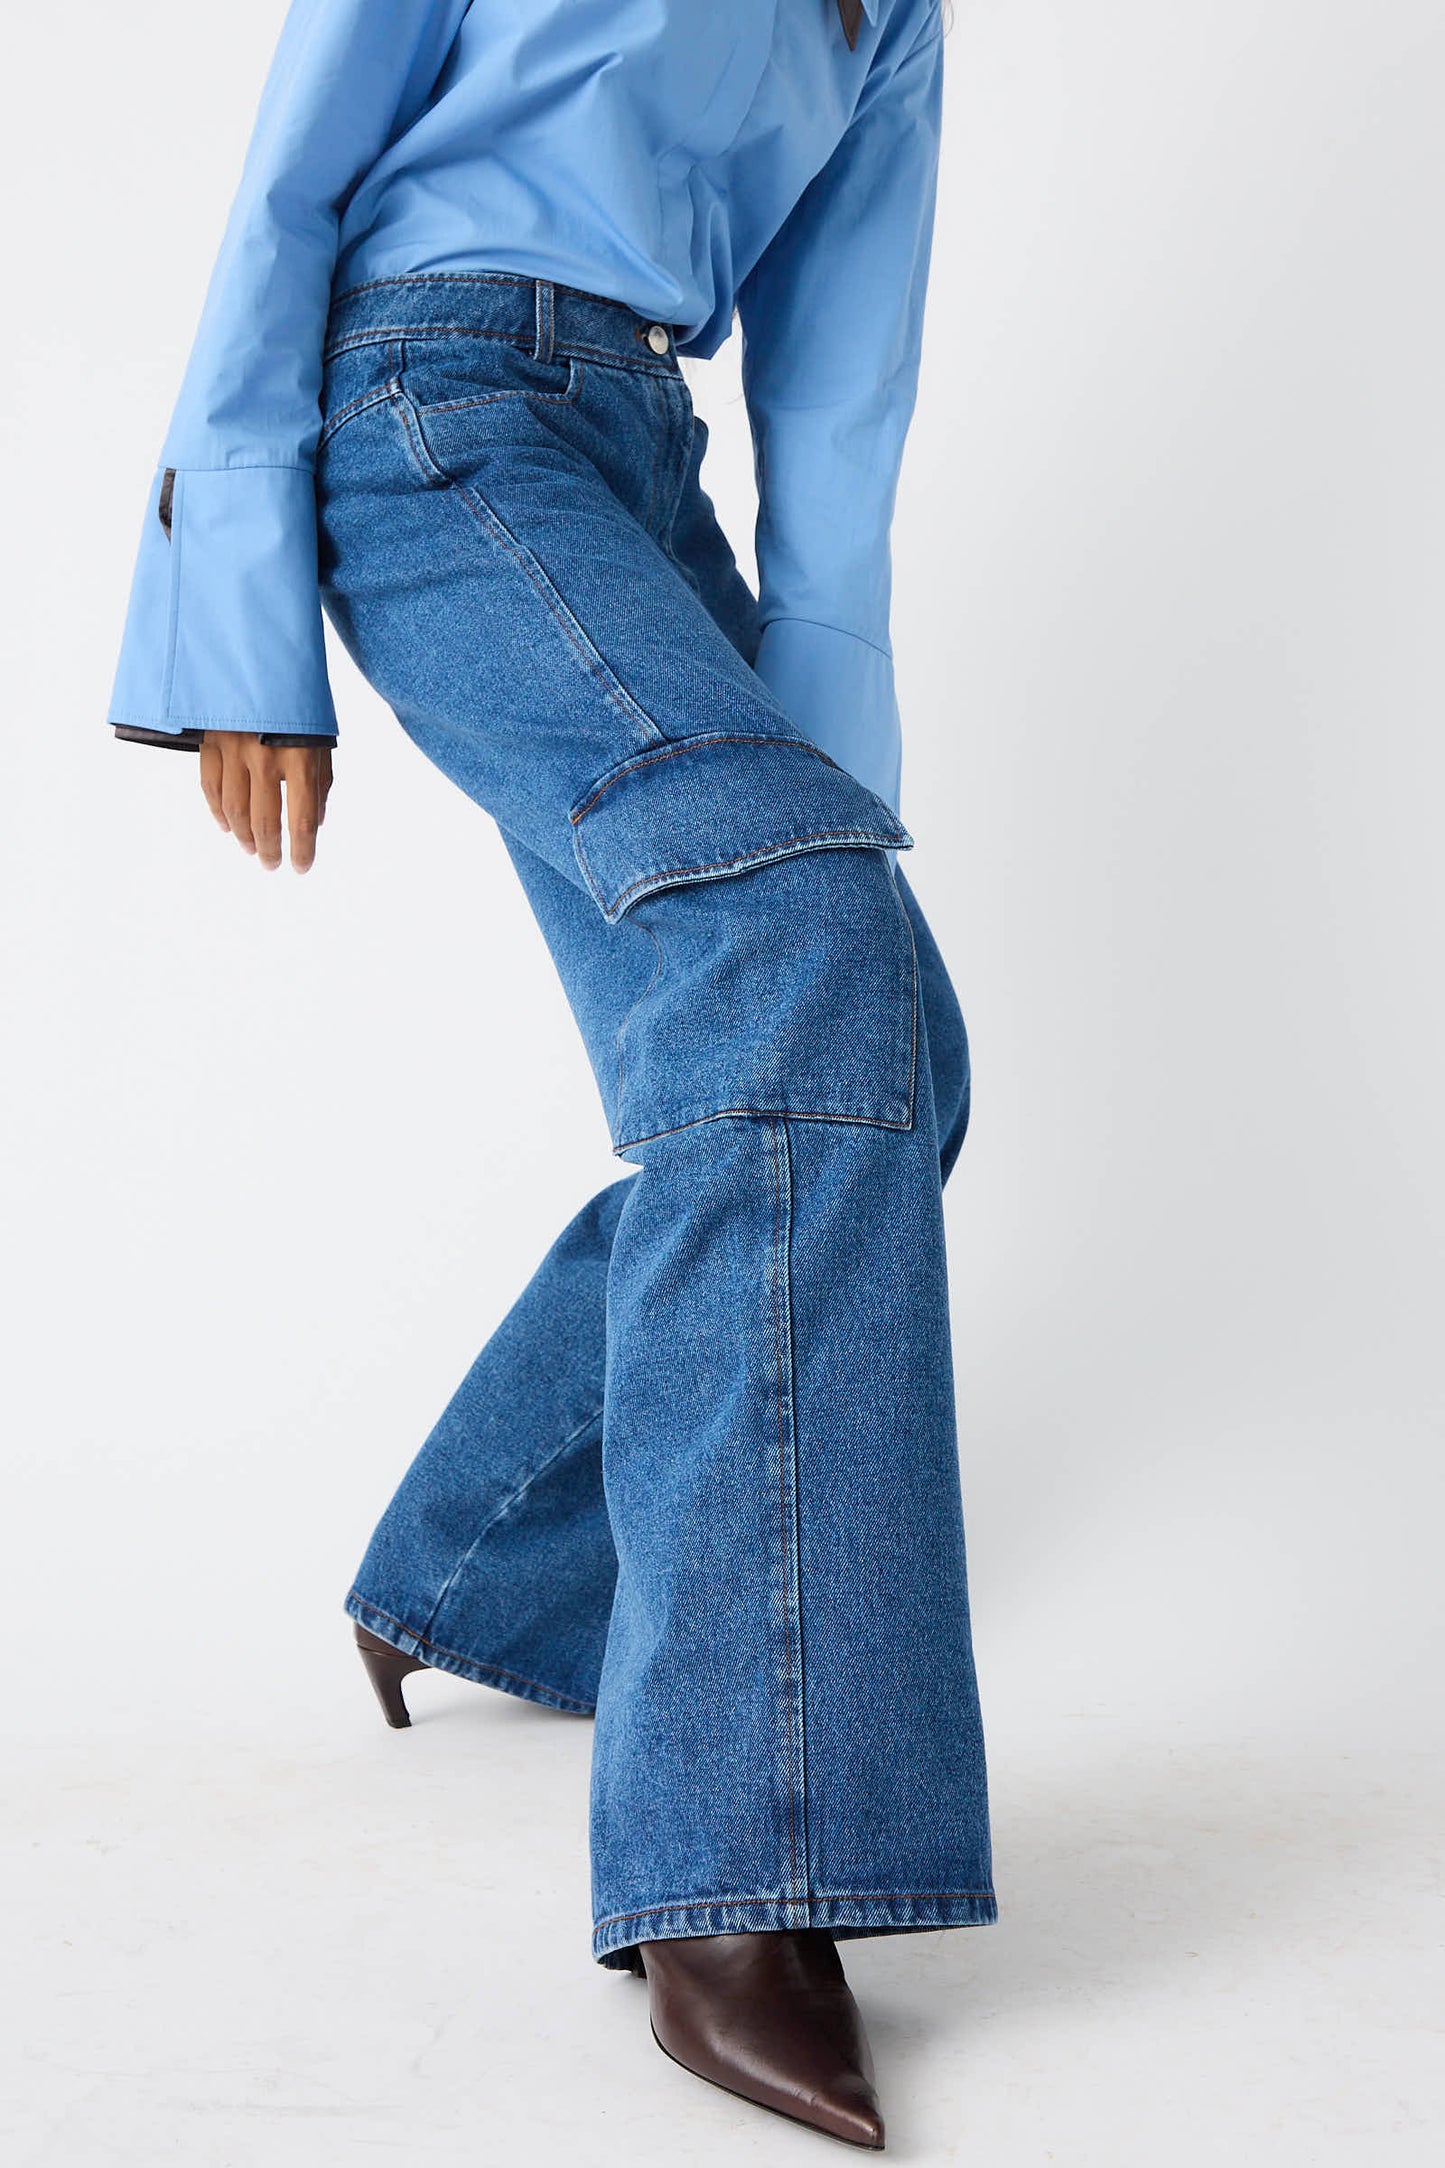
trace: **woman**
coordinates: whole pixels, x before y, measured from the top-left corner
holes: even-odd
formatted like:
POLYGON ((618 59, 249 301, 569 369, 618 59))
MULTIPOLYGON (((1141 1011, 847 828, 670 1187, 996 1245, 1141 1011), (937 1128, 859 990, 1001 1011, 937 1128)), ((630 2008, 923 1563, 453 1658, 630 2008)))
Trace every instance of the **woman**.
POLYGON ((405 1723, 400 1678, 426 1663, 595 1720, 591 1809, 594 1959, 645 1975, 658 2043, 699 2075, 859 2146, 884 2142, 867 2044, 835 1943, 993 1919, 984 1760, 965 1585, 940 1194, 968 1122, 967 1038, 942 962, 898 863, 899 736, 888 641, 889 523, 916 383, 936 180, 943 47, 937 0, 510 0, 293 0, 149 505, 110 720, 123 737, 195 748, 211 812, 266 867, 281 863, 283 788, 293 866, 311 864, 336 728, 323 657, 322 612, 418 746, 497 821, 553 954, 591 1058, 617 1155, 635 1167, 567 1226, 426 1441, 376 1532, 346 1605, 390 1720, 405 1723), (759 595, 744 582, 698 477, 706 439, 678 361, 718 349, 738 314, 757 463, 759 595))

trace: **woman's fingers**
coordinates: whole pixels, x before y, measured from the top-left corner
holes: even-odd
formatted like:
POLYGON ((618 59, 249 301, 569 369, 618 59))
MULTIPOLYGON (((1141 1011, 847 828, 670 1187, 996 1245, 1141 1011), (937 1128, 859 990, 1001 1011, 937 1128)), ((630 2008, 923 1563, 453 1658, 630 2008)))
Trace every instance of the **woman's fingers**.
POLYGON ((199 770, 201 787, 209 808, 218 825, 229 833, 229 824, 223 809, 222 779, 223 775, 223 760, 221 747, 212 737, 207 736, 200 747, 199 758, 199 770))
POLYGON ((258 739, 250 739, 246 748, 250 779, 250 825, 252 841, 260 863, 269 871, 280 867, 282 856, 282 772, 279 757, 273 748, 261 746, 258 739))
POLYGON ((241 746, 241 734, 227 732, 218 734, 217 738, 222 760, 221 797, 222 812, 230 832, 248 853, 254 855, 255 847, 251 826, 251 773, 241 746))
POLYGON ((290 861, 293 869, 298 873, 307 871, 314 862, 316 834, 322 816, 321 753, 305 748, 291 748, 282 752, 280 759, 281 775, 284 780, 290 861))
POLYGON ((200 750, 200 778, 203 793, 215 820, 270 871, 279 867, 282 856, 282 794, 284 785, 287 833, 293 870, 305 873, 314 862, 316 833, 323 819, 332 781, 331 747, 269 747, 254 733, 206 731, 200 750))

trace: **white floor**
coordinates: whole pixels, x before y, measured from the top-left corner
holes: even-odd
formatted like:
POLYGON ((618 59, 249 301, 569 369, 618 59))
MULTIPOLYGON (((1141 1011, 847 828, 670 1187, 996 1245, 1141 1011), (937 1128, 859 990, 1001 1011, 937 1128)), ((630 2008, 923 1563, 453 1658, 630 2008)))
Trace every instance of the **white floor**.
MULTIPOLYGON (((687 2078, 651 2044, 642 1983, 594 1968, 586 1951, 585 1795, 590 1726, 433 1674, 410 1683, 417 1721, 406 1735, 383 1728, 337 1624, 334 1645, 278 1683, 270 1716, 237 1669, 231 1717, 186 1679, 179 1702, 161 1673, 136 1688, 116 1671, 115 1727, 84 1748, 36 1740, 8 1793, 6 1854, 20 1869, 5 1904, 9 2013, 5 2020, 7 2163, 49 2167, 317 2168, 332 2163, 823 2161, 835 2149, 687 2078)), ((1000 1922, 986 1929, 852 1944, 846 1961, 871 2027, 893 2156, 906 2161, 1134 2168, 1156 2163, 1401 2164, 1439 2160, 1442 2109, 1438 1894, 1426 1869, 1440 1832, 1440 1772, 1401 1746, 1360 1751, 1306 1723, 1249 1736, 1002 1693, 992 1735, 1000 1922)))

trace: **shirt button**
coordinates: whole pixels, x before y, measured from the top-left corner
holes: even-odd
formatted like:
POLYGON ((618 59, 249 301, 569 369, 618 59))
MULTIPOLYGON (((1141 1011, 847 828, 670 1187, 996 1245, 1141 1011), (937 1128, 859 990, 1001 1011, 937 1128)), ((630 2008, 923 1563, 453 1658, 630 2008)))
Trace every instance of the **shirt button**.
POLYGON ((667 329, 660 324, 653 323, 646 332, 646 342, 654 353, 660 355, 668 352, 670 343, 667 329))

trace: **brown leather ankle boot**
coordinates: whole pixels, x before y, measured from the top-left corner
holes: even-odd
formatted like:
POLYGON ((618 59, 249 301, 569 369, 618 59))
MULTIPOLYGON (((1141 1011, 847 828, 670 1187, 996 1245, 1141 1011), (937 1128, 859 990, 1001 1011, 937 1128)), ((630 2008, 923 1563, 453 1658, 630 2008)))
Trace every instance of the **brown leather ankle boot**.
POLYGON ((858 2008, 848 1986, 832 1936, 824 1929, 733 1934, 643 1942, 637 1946, 638 1964, 648 1980, 652 2029, 659 2046, 678 2064, 724 2089, 853 2145, 881 2151, 885 2133, 874 2087, 871 2055, 858 2008))

